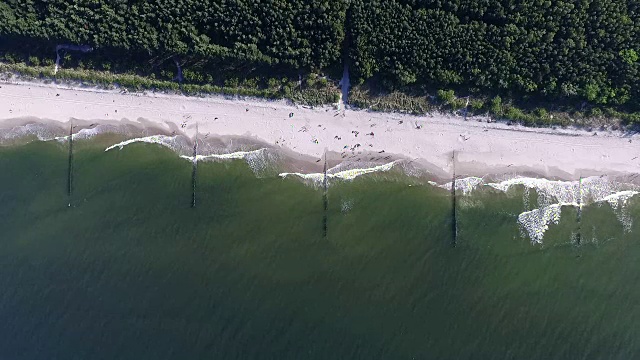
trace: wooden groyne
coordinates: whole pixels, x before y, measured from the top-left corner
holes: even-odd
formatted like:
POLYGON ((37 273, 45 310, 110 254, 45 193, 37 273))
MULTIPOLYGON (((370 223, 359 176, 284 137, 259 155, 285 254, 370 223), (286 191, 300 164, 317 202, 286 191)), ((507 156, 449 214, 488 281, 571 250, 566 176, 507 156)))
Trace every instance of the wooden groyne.
POLYGON ((193 148, 192 174, 192 198, 191 207, 194 208, 196 207, 196 199, 197 177, 197 166, 198 144, 198 127, 196 123, 196 133, 193 148))
POLYGON ((73 129, 74 127, 72 123, 70 126, 69 138, 68 145, 69 143, 68 154, 68 172, 67 191, 69 199, 69 207, 70 205, 73 188, 73 129))
POLYGON ((328 232, 328 189, 327 168, 327 164, 326 149, 324 155, 324 167, 323 174, 324 174, 323 181, 323 238, 327 240, 328 232))
POLYGON ((458 239, 457 207, 456 188, 456 179, 457 181, 456 172, 456 155, 455 150, 452 155, 452 164, 453 171, 451 187, 452 209, 452 247, 456 247, 458 239))

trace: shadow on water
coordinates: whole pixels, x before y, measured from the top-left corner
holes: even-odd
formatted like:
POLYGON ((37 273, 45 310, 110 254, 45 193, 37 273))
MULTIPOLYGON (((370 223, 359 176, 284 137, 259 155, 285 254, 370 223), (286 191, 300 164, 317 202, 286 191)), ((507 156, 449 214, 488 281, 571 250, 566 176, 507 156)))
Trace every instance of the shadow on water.
POLYGON ((323 237, 326 241, 328 234, 327 226, 328 218, 327 212, 328 210, 328 185, 327 168, 327 164, 326 151, 325 149, 324 157, 323 180, 323 237))
POLYGON ((68 162, 67 189, 69 200, 69 205, 70 207, 72 193, 73 183, 73 125, 70 125, 70 128, 68 142, 68 162))
POLYGON ((196 197, 197 175, 197 168, 198 164, 197 155, 198 155, 197 148, 197 136, 195 142, 194 140, 193 150, 193 154, 192 175, 192 205, 191 203, 192 208, 196 208, 196 197))
POLYGON ((452 227, 452 239, 451 246, 456 248, 458 233, 457 205, 457 200, 456 187, 457 183, 456 168, 456 155, 455 150, 452 155, 452 170, 453 168, 452 175, 451 189, 452 209, 452 217, 451 221, 452 227))

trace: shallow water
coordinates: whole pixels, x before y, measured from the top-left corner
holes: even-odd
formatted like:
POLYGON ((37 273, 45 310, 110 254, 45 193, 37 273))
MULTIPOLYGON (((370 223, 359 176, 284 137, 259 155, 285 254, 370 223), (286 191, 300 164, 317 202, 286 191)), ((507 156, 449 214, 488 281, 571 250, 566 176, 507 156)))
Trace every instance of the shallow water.
POLYGON ((197 163, 196 208, 192 208, 192 162, 159 145, 138 143, 105 152, 105 148, 122 140, 116 136, 101 135, 93 139, 74 142, 72 194, 68 195, 68 148, 65 142, 34 142, 0 149, 0 354, 9 359, 54 358, 129 359, 190 358, 254 359, 431 358, 449 359, 494 358, 501 359, 632 358, 640 351, 640 309, 635 305, 640 299, 640 264, 640 202, 636 196, 627 202, 625 215, 633 220, 626 230, 608 203, 584 205, 579 223, 576 207, 564 206, 559 223, 550 225, 541 244, 533 243, 518 223, 518 215, 538 206, 537 192, 516 188, 503 193, 487 186, 456 197, 457 237, 453 231, 453 202, 449 191, 394 172, 367 173, 350 181, 332 181, 327 194, 328 206, 324 212, 322 188, 311 186, 294 177, 260 176, 243 160, 197 163), (323 217, 327 217, 327 234, 323 234, 323 217))

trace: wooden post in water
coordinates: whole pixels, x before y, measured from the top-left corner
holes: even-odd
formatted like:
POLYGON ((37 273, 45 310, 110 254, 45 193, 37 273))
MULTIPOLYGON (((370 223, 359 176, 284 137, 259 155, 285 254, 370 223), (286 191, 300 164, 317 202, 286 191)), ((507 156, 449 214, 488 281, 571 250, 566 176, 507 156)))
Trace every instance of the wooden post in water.
POLYGON ((452 162, 453 172, 451 189, 452 201, 452 247, 456 247, 457 243, 458 231, 456 205, 456 153, 457 152, 453 151, 452 158, 452 162))
POLYGON ((328 192, 327 169, 327 162, 326 149, 325 147, 324 156, 324 167, 323 174, 324 172, 323 183, 323 238, 327 240, 328 232, 327 224, 328 222, 328 192))
POLYGON ((69 138, 69 142, 68 165, 68 185, 67 189, 69 201, 68 206, 70 207, 72 191, 73 187, 73 129, 74 127, 72 123, 70 126, 69 138))
POLYGON ((197 174, 197 159, 198 151, 197 153, 198 147, 198 125, 196 122, 196 133, 193 148, 192 174, 192 203, 191 207, 194 208, 196 207, 196 196, 197 174))
POLYGON ((579 180, 578 198, 577 201, 578 206, 577 215, 577 220, 578 228, 576 241, 577 245, 581 245, 581 229, 582 207, 582 177, 580 177, 579 180))

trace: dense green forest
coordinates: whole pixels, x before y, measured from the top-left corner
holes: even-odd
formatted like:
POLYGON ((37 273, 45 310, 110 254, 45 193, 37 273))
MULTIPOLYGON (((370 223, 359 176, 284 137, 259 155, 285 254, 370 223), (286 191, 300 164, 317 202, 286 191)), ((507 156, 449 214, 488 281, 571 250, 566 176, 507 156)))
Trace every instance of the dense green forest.
POLYGON ((197 57, 201 60, 222 59, 253 63, 284 64, 299 68, 322 68, 340 59, 346 3, 329 0, 236 0, 230 1, 202 0, 6 0, 0 3, 0 34, 24 37, 50 44, 62 42, 91 45, 97 49, 102 48, 132 51, 138 54, 144 53, 150 56, 162 56, 173 55, 197 57))
POLYGON ((350 55, 353 66, 353 74, 361 81, 376 77, 388 88, 400 88, 419 85, 431 89, 443 88, 460 89, 470 95, 488 92, 525 96, 533 95, 550 99, 584 99, 593 104, 637 106, 640 87, 638 53, 640 49, 640 2, 625 0, 565 0, 559 1, 537 0, 524 1, 508 0, 477 0, 471 1, 449 0, 354 0, 351 8, 349 21, 352 43, 350 55))
POLYGON ((81 77, 99 82, 109 78, 103 74, 95 75, 80 74, 69 69, 90 69, 143 76, 141 77, 119 77, 115 80, 135 88, 172 87, 165 82, 176 75, 175 61, 179 62, 184 70, 184 80, 186 89, 220 91, 224 88, 231 93, 276 97, 301 98, 312 103, 323 103, 335 101, 338 92, 329 88, 326 79, 308 75, 303 87, 298 84, 299 76, 317 73, 339 62, 342 54, 347 3, 330 0, 307 1, 303 0, 6 0, 0 1, 0 54, 4 53, 6 60, 13 63, 26 57, 28 65, 51 65, 55 55, 54 48, 59 44, 86 44, 95 50, 87 54, 63 50, 62 72, 56 77, 81 77))
MULTIPOLYGON (((65 67, 127 73, 171 81, 175 71, 175 58, 183 65, 185 84, 278 89, 276 95, 293 98, 295 86, 327 90, 334 85, 318 74, 339 78, 343 61, 351 67, 352 83, 357 83, 353 98, 357 105, 368 106, 365 98, 391 93, 409 103, 412 110, 426 111, 438 105, 455 109, 465 105, 458 97, 471 96, 471 111, 527 120, 522 113, 502 105, 513 102, 535 107, 539 118, 548 110, 557 111, 572 107, 598 117, 609 108, 605 115, 628 114, 640 109, 640 2, 628 0, 466 0, 149 0, 3 0, 0 4, 0 55, 10 62, 23 62, 27 65, 51 65, 56 44, 86 44, 96 49, 89 54, 64 53, 65 67), (296 81, 301 74, 306 81, 296 81)), ((333 100, 335 92, 321 98, 319 102, 333 100)))

